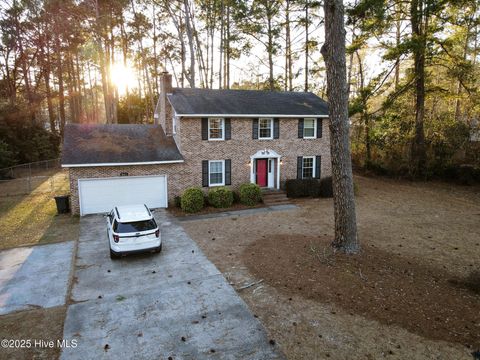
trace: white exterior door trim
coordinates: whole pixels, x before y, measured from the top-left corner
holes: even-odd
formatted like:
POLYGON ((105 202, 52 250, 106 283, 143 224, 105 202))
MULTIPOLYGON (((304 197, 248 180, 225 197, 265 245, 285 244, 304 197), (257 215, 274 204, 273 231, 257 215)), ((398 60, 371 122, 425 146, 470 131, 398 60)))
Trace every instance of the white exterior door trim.
POLYGON ((250 182, 255 184, 255 171, 254 167, 255 159, 268 159, 267 166, 269 161, 273 161, 272 169, 272 173, 268 172, 268 188, 271 185, 272 188, 280 189, 280 171, 281 157, 278 153, 273 150, 269 149, 263 149, 265 150, 260 150, 250 157, 250 182), (276 159, 276 168, 277 176, 276 187, 274 184, 275 163, 274 159, 276 159))

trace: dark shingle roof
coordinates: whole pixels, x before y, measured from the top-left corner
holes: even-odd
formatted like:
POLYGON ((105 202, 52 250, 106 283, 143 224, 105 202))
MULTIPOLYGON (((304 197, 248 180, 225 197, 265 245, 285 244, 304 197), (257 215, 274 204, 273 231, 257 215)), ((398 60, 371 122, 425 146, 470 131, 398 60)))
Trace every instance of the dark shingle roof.
POLYGON ((242 116, 253 115, 286 115, 290 116, 301 115, 313 116, 324 115, 328 115, 328 104, 322 99, 310 92, 289 92, 269 91, 247 90, 225 90, 203 89, 193 89, 175 88, 172 94, 168 95, 168 99, 178 115, 238 115, 242 116))
POLYGON ((106 124, 99 125, 83 124, 68 124, 65 128, 62 155, 62 165, 113 163, 127 163, 181 160, 183 159, 172 137, 166 137, 162 127, 158 125, 106 124))

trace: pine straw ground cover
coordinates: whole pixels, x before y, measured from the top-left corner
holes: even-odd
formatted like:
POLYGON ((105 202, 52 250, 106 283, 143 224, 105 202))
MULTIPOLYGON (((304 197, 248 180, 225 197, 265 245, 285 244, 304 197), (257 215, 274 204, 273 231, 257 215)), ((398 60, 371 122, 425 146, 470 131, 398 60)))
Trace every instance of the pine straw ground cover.
POLYGON ((479 291, 480 247, 480 188, 456 186, 442 183, 418 183, 356 176, 355 180, 359 189, 356 199, 358 227, 362 250, 359 255, 350 257, 333 253, 329 245, 333 237, 333 205, 331 199, 308 199, 295 201, 299 209, 289 211, 184 222, 183 226, 235 288, 290 360, 323 359, 438 359, 473 360, 472 352, 480 350, 480 296, 479 291), (242 289, 247 284, 256 284, 242 289))
POLYGON ((269 237, 253 243, 243 252, 243 261, 254 274, 281 291, 326 303, 334 303, 345 310, 377 321, 386 325, 397 325, 429 339, 458 342, 470 348, 480 348, 479 326, 480 322, 480 271, 472 269, 471 275, 466 278, 458 278, 441 269, 436 269, 379 249, 372 245, 363 249, 359 255, 353 256, 333 253, 329 245, 331 238, 287 235, 269 237))

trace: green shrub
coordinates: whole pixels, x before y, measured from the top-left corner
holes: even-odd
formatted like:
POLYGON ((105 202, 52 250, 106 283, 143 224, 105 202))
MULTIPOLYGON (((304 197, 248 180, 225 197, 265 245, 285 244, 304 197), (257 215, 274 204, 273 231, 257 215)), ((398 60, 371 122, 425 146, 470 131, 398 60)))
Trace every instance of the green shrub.
POLYGON ((480 182, 480 168, 472 165, 463 164, 461 165, 447 165, 439 166, 432 170, 434 175, 439 178, 462 185, 473 185, 480 182))
POLYGON ((186 212, 190 213, 194 213, 200 211, 204 206, 204 194, 202 190, 198 188, 189 188, 185 190, 181 197, 181 209, 186 212))
POLYGON ((332 177, 325 177, 327 178, 322 178, 320 182, 320 196, 325 198, 329 198, 333 197, 333 188, 332 177))
POLYGON ((175 207, 180 208, 181 208, 181 197, 179 196, 175 196, 174 199, 174 203, 175 207))
POLYGON ((262 200, 262 196, 260 187, 256 184, 250 183, 245 183, 240 186, 239 191, 240 202, 243 204, 250 206, 254 206, 262 200))
POLYGON ((209 190, 208 195, 208 203, 212 206, 218 208, 224 208, 231 207, 233 203, 234 199, 233 191, 225 187, 216 187, 218 188, 213 188, 209 190))
POLYGON ((240 203, 240 196, 238 192, 236 191, 234 191, 233 194, 234 203, 240 203))
POLYGON ((304 197, 320 197, 320 179, 290 179, 286 181, 286 185, 287 197, 293 198, 304 197))

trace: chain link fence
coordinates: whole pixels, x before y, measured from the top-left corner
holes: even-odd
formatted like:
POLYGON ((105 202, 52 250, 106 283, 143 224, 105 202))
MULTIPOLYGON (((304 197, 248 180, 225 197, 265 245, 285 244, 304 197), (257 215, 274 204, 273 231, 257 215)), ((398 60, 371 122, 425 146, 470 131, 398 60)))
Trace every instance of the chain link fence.
POLYGON ((57 173, 61 168, 61 163, 59 157, 58 159, 54 159, 23 164, 1 169, 0 170, 0 180, 6 180, 36 176, 47 176, 57 173))
POLYGON ((59 159, 50 160, 20 165, 4 169, 0 169, 0 197, 34 194, 49 194, 60 195, 69 193, 69 182, 68 171, 61 168, 59 159))

